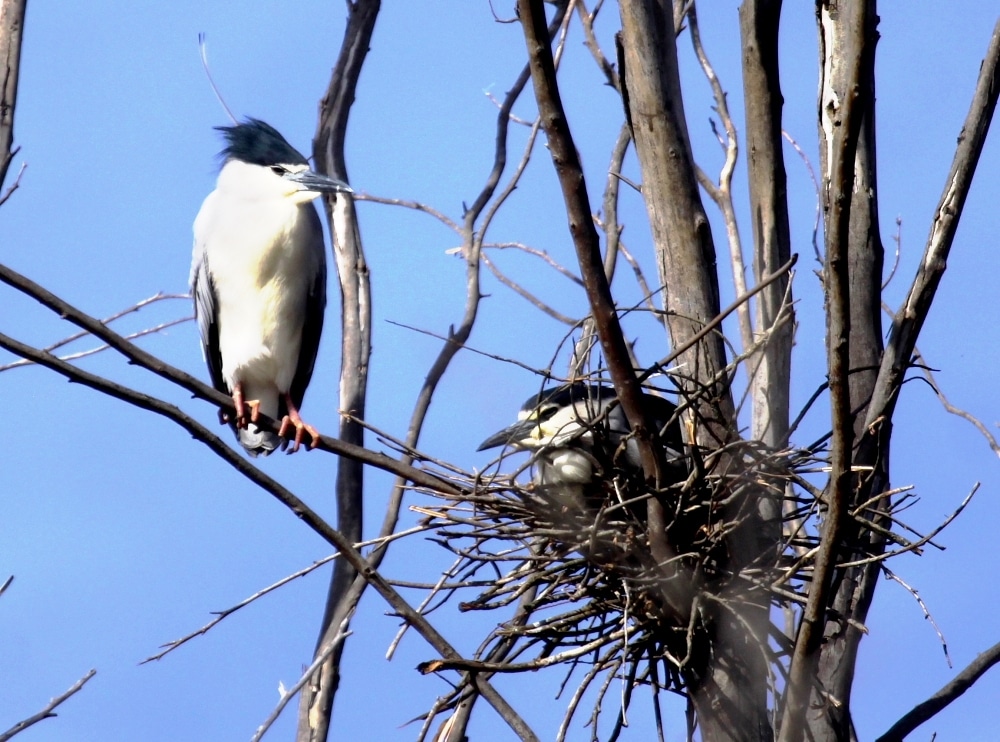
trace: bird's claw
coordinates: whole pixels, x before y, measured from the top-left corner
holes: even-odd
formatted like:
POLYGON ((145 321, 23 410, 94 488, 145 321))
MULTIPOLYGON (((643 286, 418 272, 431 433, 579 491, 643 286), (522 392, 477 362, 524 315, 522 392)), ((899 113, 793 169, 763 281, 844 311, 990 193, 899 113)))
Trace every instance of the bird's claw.
POLYGON ((320 433, 312 426, 307 424, 297 415, 290 414, 283 417, 278 433, 280 437, 285 438, 290 428, 295 427, 295 433, 292 439, 292 446, 286 453, 291 454, 297 452, 300 448, 305 434, 308 433, 311 438, 308 448, 313 449, 318 445, 320 438, 320 433))

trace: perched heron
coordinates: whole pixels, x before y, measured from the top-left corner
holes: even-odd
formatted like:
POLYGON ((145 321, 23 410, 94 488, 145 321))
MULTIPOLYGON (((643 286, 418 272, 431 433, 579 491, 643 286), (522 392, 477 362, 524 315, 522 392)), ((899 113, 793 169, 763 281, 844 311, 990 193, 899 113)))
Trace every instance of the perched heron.
MULTIPOLYGON (((535 452, 533 483, 554 500, 566 504, 584 504, 600 468, 613 467, 635 476, 642 471, 638 443, 631 434, 631 428, 612 387, 582 382, 575 382, 544 391, 528 399, 521 408, 517 422, 492 435, 479 446, 480 451, 501 446, 535 452)), ((668 461, 681 461, 683 446, 675 405, 661 397, 645 392, 643 402, 665 448, 668 461)), ((679 472, 684 466, 678 462, 679 472)))
POLYGON ((326 299, 326 258, 321 223, 313 200, 322 193, 351 193, 347 184, 311 171, 305 158, 268 124, 252 118, 233 126, 217 127, 226 141, 216 188, 205 200, 195 220, 191 285, 202 344, 214 387, 232 396, 237 415, 226 417, 244 448, 253 456, 269 454, 279 446, 286 433, 295 428, 292 452, 298 450, 307 432, 314 447, 320 434, 302 420, 299 410, 314 367, 323 324, 326 299), (256 424, 260 413, 282 421, 279 434, 259 428, 256 424))

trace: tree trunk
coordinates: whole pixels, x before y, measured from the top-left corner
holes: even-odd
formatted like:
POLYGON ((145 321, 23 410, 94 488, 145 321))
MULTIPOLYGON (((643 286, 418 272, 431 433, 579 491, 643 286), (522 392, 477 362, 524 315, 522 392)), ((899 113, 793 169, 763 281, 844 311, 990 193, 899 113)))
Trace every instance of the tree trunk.
MULTIPOLYGON (((681 98, 671 3, 652 0, 621 0, 621 73, 627 117, 632 125, 642 176, 642 189, 656 250, 672 347, 683 346, 720 312, 715 246, 698 189, 681 98)), ((767 704, 767 674, 764 647, 768 629, 768 595, 721 583, 704 587, 718 597, 701 614, 708 624, 692 652, 693 662, 681 670, 689 689, 704 739, 715 741, 772 739, 767 704)), ((735 440, 735 411, 727 381, 725 349, 719 334, 711 334, 679 357, 678 383, 693 406, 691 443, 711 450, 735 440)), ((752 492, 730 499, 722 509, 724 521, 743 524, 727 536, 728 570, 734 574, 759 558, 758 518, 752 492)), ((735 457, 719 457, 715 472, 732 474, 739 463, 735 457)))

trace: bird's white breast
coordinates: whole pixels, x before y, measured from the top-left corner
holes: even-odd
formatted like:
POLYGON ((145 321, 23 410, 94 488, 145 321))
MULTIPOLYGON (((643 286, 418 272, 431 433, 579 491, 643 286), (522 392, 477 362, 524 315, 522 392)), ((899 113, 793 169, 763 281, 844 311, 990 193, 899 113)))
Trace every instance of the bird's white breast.
POLYGON ((314 248, 313 224, 305 210, 314 208, 312 204, 297 204, 289 199, 248 199, 220 188, 209 195, 194 223, 195 238, 202 246, 215 292, 223 376, 232 389, 237 380, 252 386, 273 384, 280 393, 288 390, 296 370, 309 286, 304 279, 315 277, 318 266, 314 248))

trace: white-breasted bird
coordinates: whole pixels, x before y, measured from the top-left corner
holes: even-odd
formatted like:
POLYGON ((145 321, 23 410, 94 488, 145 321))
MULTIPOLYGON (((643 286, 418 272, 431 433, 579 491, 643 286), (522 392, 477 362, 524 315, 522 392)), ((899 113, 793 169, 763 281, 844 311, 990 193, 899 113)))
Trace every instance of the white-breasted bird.
MULTIPOLYGON (((491 436, 478 447, 480 451, 501 446, 533 452, 533 481, 535 488, 556 502, 583 506, 589 496, 600 493, 594 478, 614 467, 632 477, 641 474, 642 468, 638 445, 613 387, 585 382, 574 382, 543 391, 526 400, 518 414, 518 421, 491 436)), ((668 462, 676 465, 679 479, 683 479, 682 440, 674 404, 656 394, 644 393, 642 398, 651 422, 656 428, 668 462)))
POLYGON ((194 222, 194 243, 191 286, 204 353, 214 387, 232 396, 236 410, 236 417, 225 416, 241 444, 253 456, 269 454, 279 446, 285 433, 295 428, 293 452, 299 449, 306 432, 315 446, 320 434, 302 420, 299 410, 313 371, 322 329, 326 302, 326 257, 321 223, 313 200, 324 192, 351 193, 347 184, 311 171, 305 158, 268 124, 252 118, 233 126, 219 127, 226 143, 216 189, 206 198, 194 222), (278 435, 255 424, 260 413, 282 421, 278 435))

